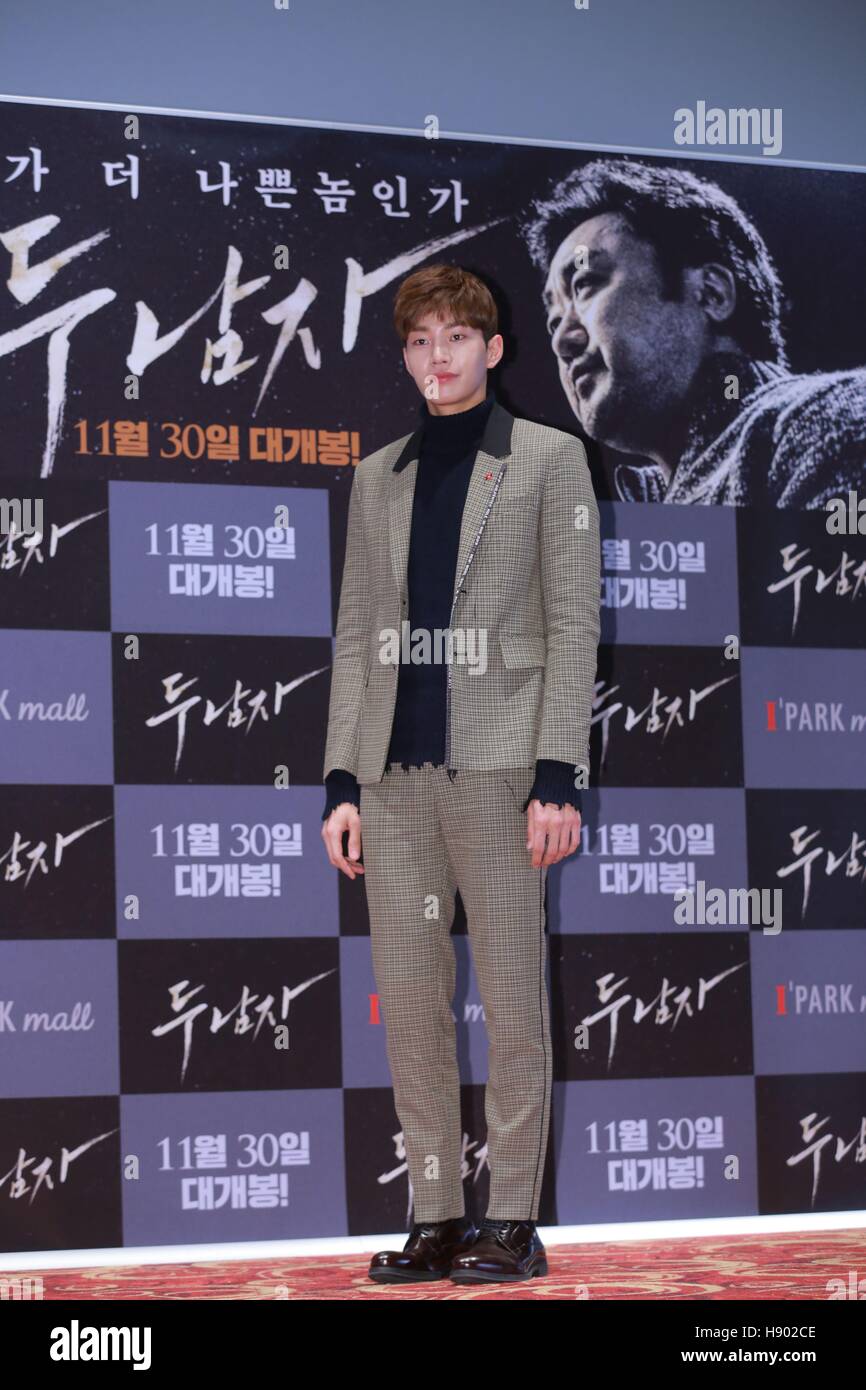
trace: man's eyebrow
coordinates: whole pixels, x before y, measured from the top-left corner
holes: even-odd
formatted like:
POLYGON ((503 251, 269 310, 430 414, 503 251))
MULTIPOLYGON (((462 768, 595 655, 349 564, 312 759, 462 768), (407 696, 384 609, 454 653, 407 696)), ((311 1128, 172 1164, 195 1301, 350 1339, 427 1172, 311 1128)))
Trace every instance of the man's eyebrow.
MULTIPOLYGON (((589 247, 587 256, 588 268, 597 271, 610 269, 613 263, 611 256, 606 249, 589 247)), ((564 262, 559 273, 559 284, 567 290, 573 277, 578 272, 572 259, 564 262)), ((554 298, 553 290, 545 287, 542 298, 545 304, 550 307, 554 298)), ((582 243, 574 243, 578 245, 582 243)))
MULTIPOLYGON (((429 325, 422 324, 416 326, 410 331, 410 335, 421 332, 430 332, 429 325)), ((465 328, 469 326, 459 321, 452 321, 443 325, 447 329, 458 327, 465 328)))
MULTIPOLYGON (((593 269, 604 269, 609 267, 612 263, 612 259, 608 251, 602 247, 588 247, 586 259, 589 267, 593 269)), ((572 274, 576 268, 572 262, 572 274)))

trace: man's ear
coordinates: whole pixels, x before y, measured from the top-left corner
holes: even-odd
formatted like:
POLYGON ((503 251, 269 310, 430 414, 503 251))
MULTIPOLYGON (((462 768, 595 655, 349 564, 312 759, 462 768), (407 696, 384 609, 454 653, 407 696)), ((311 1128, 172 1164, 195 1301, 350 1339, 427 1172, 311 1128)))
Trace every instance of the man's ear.
POLYGON ((504 341, 501 334, 494 334, 487 346, 488 358, 492 349, 493 355, 493 361, 488 361, 488 370, 490 370, 498 364, 504 354, 504 341))
POLYGON ((696 293, 696 297, 707 316, 717 323, 723 323, 730 318, 736 307, 737 292, 735 278, 728 267, 720 263, 710 262, 685 273, 692 278, 696 293))

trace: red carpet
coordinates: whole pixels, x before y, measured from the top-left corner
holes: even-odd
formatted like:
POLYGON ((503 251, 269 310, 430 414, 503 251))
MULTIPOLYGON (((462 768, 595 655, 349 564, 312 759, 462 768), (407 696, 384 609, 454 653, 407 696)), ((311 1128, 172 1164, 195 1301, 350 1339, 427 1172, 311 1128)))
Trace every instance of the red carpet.
POLYGON ((690 1300, 827 1300, 830 1294, 829 1280, 842 1280, 847 1287, 850 1272, 861 1278, 866 1264, 866 1230, 850 1230, 591 1244, 580 1246, 548 1246, 549 1275, 513 1285, 454 1285, 449 1279, 427 1285, 379 1286, 367 1278, 368 1255, 323 1256, 240 1262, 229 1261, 125 1267, 19 1271, 6 1274, 8 1278, 43 1278, 44 1300, 130 1300, 233 1299, 266 1300, 439 1299, 463 1301, 501 1299, 690 1300))

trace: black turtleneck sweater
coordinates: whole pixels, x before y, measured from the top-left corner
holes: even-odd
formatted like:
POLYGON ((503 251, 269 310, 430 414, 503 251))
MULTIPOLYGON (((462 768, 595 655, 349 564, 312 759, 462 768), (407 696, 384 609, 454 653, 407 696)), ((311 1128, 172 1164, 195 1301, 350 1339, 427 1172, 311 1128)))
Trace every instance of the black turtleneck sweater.
MULTIPOLYGON (((408 617, 411 632, 418 627, 431 633, 449 628, 462 516, 474 461, 496 396, 490 390, 484 400, 470 409, 448 415, 433 415, 422 400, 419 412, 423 431, 415 485, 407 569, 408 617)), ((443 662, 401 663, 387 765, 419 766, 428 761, 437 766, 444 766, 447 689, 447 664, 443 662)), ((581 810, 581 791, 575 788, 573 765, 545 758, 537 761, 535 781, 522 810, 534 799, 562 806, 567 802, 581 810)), ((325 780, 327 796, 323 820, 344 800, 360 806, 360 790, 355 776, 344 769, 334 769, 325 780)))

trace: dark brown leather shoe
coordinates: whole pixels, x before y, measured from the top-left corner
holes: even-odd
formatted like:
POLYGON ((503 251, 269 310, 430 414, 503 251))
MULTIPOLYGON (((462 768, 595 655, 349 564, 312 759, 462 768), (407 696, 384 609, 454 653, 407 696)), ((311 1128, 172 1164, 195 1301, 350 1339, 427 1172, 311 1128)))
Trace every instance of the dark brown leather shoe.
POLYGON ((411 1282, 437 1280, 448 1277, 453 1259, 471 1246, 478 1233, 474 1221, 464 1216, 440 1223, 415 1223, 402 1251, 382 1251, 374 1255, 369 1268, 369 1277, 376 1282, 411 1282))
POLYGON ((470 1250, 453 1260, 450 1276, 455 1282, 513 1282, 537 1276, 545 1276, 548 1272, 545 1248, 532 1221, 511 1221, 486 1218, 480 1225, 478 1238, 470 1250))

